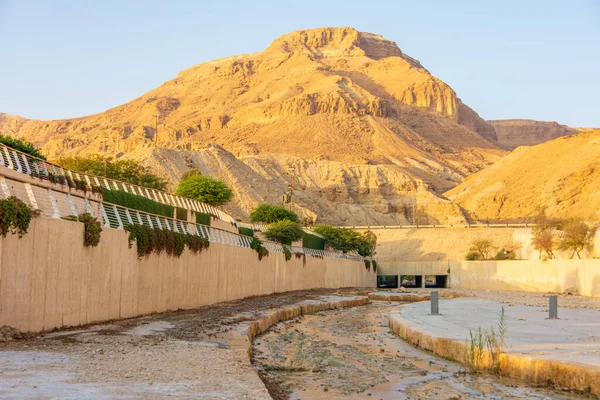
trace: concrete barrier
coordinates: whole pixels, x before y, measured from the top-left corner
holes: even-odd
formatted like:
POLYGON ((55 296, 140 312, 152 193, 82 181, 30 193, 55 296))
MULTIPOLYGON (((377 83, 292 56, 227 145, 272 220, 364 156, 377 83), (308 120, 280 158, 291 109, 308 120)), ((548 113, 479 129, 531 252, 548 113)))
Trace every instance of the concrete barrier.
POLYGON ((366 269, 363 262, 342 259, 306 257, 306 265, 300 257, 286 261, 282 253, 272 253, 261 261, 252 249, 213 243, 207 251, 194 255, 186 249, 180 258, 172 258, 163 253, 139 260, 135 248, 128 248, 127 232, 104 227, 99 247, 91 248, 83 246, 83 224, 70 221, 38 218, 32 221, 29 231, 22 239, 10 234, 0 241, 0 326, 9 325, 22 331, 37 332, 67 326, 74 326, 179 309, 183 309, 253 296, 303 289, 350 287, 375 287, 377 273, 366 269))
POLYGON ((600 296, 600 260, 596 259, 579 260, 575 259, 554 259, 546 261, 534 260, 492 261, 450 261, 450 287, 458 289, 493 290, 540 292, 554 292, 575 291, 582 296, 600 296))

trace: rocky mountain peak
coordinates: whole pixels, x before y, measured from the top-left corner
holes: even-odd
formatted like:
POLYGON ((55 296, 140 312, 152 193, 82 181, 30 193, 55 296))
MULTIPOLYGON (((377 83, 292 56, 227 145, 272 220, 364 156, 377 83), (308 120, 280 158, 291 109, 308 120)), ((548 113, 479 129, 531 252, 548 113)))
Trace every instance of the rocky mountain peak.
POLYGON ((281 36, 270 45, 266 52, 307 53, 314 57, 319 58, 342 56, 365 56, 374 59, 380 59, 388 57, 403 57, 403 53, 395 43, 376 34, 360 32, 353 28, 347 27, 337 28, 330 27, 297 31, 281 36))

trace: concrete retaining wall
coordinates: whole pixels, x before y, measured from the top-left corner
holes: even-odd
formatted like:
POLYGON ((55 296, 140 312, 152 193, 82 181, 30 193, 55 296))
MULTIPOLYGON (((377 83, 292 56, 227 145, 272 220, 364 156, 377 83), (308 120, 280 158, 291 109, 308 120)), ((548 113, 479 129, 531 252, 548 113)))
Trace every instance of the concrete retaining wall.
POLYGON ((569 259, 571 260, 554 259, 545 261, 535 260, 491 261, 450 261, 450 287, 460 289, 495 290, 541 292, 563 292, 567 290, 576 290, 580 295, 589 296, 600 296, 600 260, 595 259, 581 260, 569 259))
POLYGON ((27 234, 22 239, 10 234, 0 241, 0 326, 9 325, 23 331, 37 332, 64 326, 73 326, 172 310, 189 308, 247 297, 302 289, 375 286, 376 274, 371 270, 367 271, 363 263, 344 259, 306 257, 306 265, 294 256, 286 262, 283 254, 273 253, 259 261, 255 252, 250 249, 214 243, 204 253, 193 255, 186 249, 180 258, 172 258, 162 253, 138 261, 135 245, 128 249, 127 232, 104 227, 100 244, 96 249, 83 246, 83 224, 64 220, 37 218, 32 223, 27 234))

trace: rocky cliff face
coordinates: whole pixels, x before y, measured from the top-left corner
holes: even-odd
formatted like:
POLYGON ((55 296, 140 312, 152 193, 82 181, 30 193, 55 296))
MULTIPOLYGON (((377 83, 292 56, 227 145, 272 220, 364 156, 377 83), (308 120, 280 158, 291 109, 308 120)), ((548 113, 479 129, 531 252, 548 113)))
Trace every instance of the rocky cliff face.
MULTIPOLYGON (((225 159, 236 158, 253 171, 267 179, 268 171, 275 173, 275 169, 258 167, 267 160, 294 160, 314 165, 313 169, 343 176, 337 181, 338 189, 359 208, 387 195, 385 184, 397 185, 404 179, 415 181, 414 195, 419 187, 433 195, 450 189, 470 174, 491 164, 505 153, 498 147, 494 128, 461 102, 452 88, 432 75, 416 60, 403 53, 394 42, 373 34, 359 32, 351 28, 324 28, 290 33, 277 39, 263 52, 226 58, 198 65, 183 71, 174 79, 128 103, 89 117, 50 121, 36 121, 0 114, 0 131, 16 130, 21 135, 37 143, 52 160, 67 155, 100 153, 130 158, 157 149, 197 152, 214 143, 230 153, 225 159), (386 176, 381 182, 366 176, 386 176)), ((398 221, 402 216, 393 216, 401 207, 394 205, 389 207, 388 214, 348 211, 331 210, 340 222, 352 215, 363 215, 365 221, 398 221)), ((160 160, 152 163, 159 170, 167 170, 164 166, 182 157, 176 151, 155 151, 160 160)), ((326 194, 312 194, 313 211, 325 218, 327 210, 314 204, 326 194)), ((249 189, 239 194, 253 199, 249 189)), ((330 194, 332 205, 341 199, 330 194)), ((330 182, 321 182, 318 187, 330 187, 330 182)))
POLYGON ((527 146, 536 145, 563 136, 572 135, 581 132, 582 129, 573 128, 553 122, 517 119, 510 120, 498 120, 486 121, 496 130, 497 141, 508 148, 513 149, 519 146, 527 146))

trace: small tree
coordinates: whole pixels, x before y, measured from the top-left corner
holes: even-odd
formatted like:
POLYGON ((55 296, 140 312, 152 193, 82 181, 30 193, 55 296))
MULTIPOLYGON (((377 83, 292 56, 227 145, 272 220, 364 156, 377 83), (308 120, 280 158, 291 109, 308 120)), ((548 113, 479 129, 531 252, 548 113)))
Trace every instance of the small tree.
POLYGON ((539 257, 541 260, 542 252, 546 252, 547 257, 550 259, 554 258, 553 250, 555 245, 554 237, 552 231, 554 227, 551 221, 546 214, 546 207, 538 206, 536 216, 533 218, 536 225, 532 229, 532 246, 541 253, 539 257))
POLYGON ((34 144, 30 142, 25 139, 14 138, 8 135, 4 135, 0 134, 0 143, 22 152, 41 159, 46 160, 46 157, 42 155, 40 150, 34 144))
POLYGON ((555 244, 554 237, 550 228, 545 230, 533 230, 532 244, 536 250, 540 251, 540 258, 541 260, 542 251, 546 252, 547 257, 550 259, 554 258, 553 250, 555 244))
POLYGON ((592 246, 592 242, 596 234, 596 227, 590 227, 584 222, 580 220, 571 220, 566 223, 563 229, 565 235, 560 244, 559 249, 564 251, 568 251, 572 250, 571 259, 576 253, 579 259, 581 258, 580 253, 584 248, 589 248, 592 246))
POLYGON ((491 240, 485 239, 478 239, 473 241, 469 251, 476 253, 480 255, 482 259, 489 259, 491 254, 494 250, 494 246, 491 240))
POLYGON ((285 220, 297 222, 299 221, 297 214, 292 211, 287 209, 282 206, 273 205, 265 203, 256 207, 251 213, 249 217, 251 222, 258 222, 271 223, 285 220))
POLYGON ((197 200, 215 206, 223 205, 232 200, 232 191, 226 184, 219 180, 198 174, 192 174, 185 179, 181 180, 175 194, 185 197, 197 200))
POLYGON ((368 231, 363 232, 358 240, 357 246, 357 250, 358 254, 364 257, 372 257, 376 255, 377 238, 376 234, 370 230, 366 230, 368 231))
POLYGON ((314 231, 325 238, 327 245, 335 250, 344 252, 355 251, 360 255, 364 257, 372 257, 376 254, 377 236, 371 231, 367 231, 361 234, 354 230, 346 228, 339 228, 324 224, 320 224, 313 227, 314 231))
POLYGON ((301 239, 303 235, 303 231, 301 226, 298 222, 286 220, 275 222, 269 225, 267 229, 264 233, 264 236, 268 239, 280 243, 280 244, 291 245, 293 242, 301 239))

